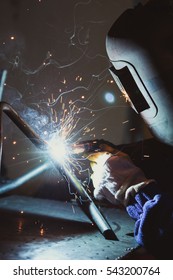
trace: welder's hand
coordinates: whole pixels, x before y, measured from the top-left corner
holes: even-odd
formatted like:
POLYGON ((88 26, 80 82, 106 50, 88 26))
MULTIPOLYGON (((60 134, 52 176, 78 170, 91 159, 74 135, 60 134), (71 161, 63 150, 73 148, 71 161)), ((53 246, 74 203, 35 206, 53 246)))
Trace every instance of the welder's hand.
POLYGON ((142 170, 134 165, 128 155, 118 150, 113 154, 105 151, 92 154, 88 156, 93 172, 91 176, 93 182, 94 190, 94 194, 95 198, 99 200, 106 199, 113 204, 121 203, 127 206, 130 195, 134 195, 140 189, 150 182, 150 180, 147 180, 142 170))

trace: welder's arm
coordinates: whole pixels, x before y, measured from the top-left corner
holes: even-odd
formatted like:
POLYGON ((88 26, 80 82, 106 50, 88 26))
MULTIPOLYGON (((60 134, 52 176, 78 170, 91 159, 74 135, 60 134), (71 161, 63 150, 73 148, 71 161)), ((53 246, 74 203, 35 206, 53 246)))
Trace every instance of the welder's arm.
POLYGON ((95 189, 94 194, 97 200, 105 198, 109 201, 114 204, 118 202, 124 205, 128 213, 135 221, 134 235, 137 242, 144 247, 157 258, 168 258, 168 256, 173 257, 173 199, 166 194, 162 193, 154 180, 147 179, 141 169, 135 166, 128 156, 129 155, 117 151, 115 155, 105 152, 90 155, 89 157, 93 171, 92 178, 95 189))
POLYGON ((106 199, 113 204, 121 203, 126 206, 131 195, 133 195, 150 182, 151 180, 146 179, 145 175, 141 169, 134 165, 128 155, 118 150, 114 150, 114 153, 104 151, 97 153, 90 154, 88 157, 90 161, 91 166, 93 173, 91 177, 93 182, 94 190, 94 195, 97 200, 106 199))

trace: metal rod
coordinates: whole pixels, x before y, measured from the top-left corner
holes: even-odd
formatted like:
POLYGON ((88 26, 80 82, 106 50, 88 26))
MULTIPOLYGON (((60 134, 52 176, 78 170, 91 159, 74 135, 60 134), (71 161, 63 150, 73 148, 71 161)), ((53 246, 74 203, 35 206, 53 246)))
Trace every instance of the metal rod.
MULTIPOLYGON (((62 165, 61 167, 56 164, 57 169, 61 172, 61 174, 65 173, 68 177, 72 185, 76 192, 78 199, 80 203, 80 207, 98 228, 103 235, 106 239, 118 240, 114 232, 93 201, 81 183, 76 177, 76 176, 67 169, 65 167, 63 171, 62 165)), ((32 129, 18 114, 8 103, 2 102, 0 104, 0 161, 2 157, 3 132, 2 127, 2 113, 4 112, 16 125, 30 140, 34 145, 40 149, 46 149, 48 148, 48 144, 37 135, 32 129)), ((12 186, 10 187, 15 187, 15 183, 10 185, 12 186)), ((5 191, 5 185, 4 187, 4 193, 5 191)))
POLYGON ((15 124, 26 136, 26 137, 30 139, 30 140, 34 145, 40 149, 44 149, 47 145, 45 141, 41 139, 40 138, 32 129, 19 115, 8 103, 4 102, 0 102, 0 173, 1 171, 2 152, 3 140, 3 129, 2 118, 2 114, 5 113, 15 124))
POLYGON ((52 165, 52 163, 50 162, 46 162, 37 167, 25 174, 16 179, 11 180, 7 182, 1 183, 0 186, 0 195, 15 189, 17 188, 31 179, 39 175, 49 169, 52 165))
POLYGON ((111 227, 103 215, 93 201, 85 189, 82 184, 77 178, 69 169, 65 169, 65 173, 68 177, 72 183, 72 185, 75 189, 77 192, 78 196, 78 200, 79 204, 83 210, 86 214, 98 228, 103 235, 106 239, 114 240, 118 240, 118 239, 111 227))

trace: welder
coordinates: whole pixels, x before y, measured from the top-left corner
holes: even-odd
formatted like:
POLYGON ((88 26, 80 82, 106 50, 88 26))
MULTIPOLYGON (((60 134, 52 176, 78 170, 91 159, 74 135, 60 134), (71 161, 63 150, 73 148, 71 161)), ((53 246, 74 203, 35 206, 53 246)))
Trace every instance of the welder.
MULTIPOLYGON (((125 11, 113 25, 108 33, 106 41, 106 45, 108 56, 112 65, 110 70, 116 82, 123 94, 125 93, 132 107, 144 120, 154 137, 172 148, 173 144, 173 94, 172 72, 173 66, 173 1, 150 0, 146 5, 138 5, 136 8, 125 11)), ((165 192, 161 191, 160 187, 153 178, 147 178, 141 169, 136 166, 131 160, 128 155, 105 143, 104 148, 96 153, 90 153, 88 157, 91 162, 91 166, 93 170, 92 178, 94 187, 94 194, 97 199, 106 199, 113 204, 122 204, 126 209, 128 213, 135 221, 134 235, 138 243, 146 248, 155 258, 162 259, 173 259, 173 199, 165 192)))

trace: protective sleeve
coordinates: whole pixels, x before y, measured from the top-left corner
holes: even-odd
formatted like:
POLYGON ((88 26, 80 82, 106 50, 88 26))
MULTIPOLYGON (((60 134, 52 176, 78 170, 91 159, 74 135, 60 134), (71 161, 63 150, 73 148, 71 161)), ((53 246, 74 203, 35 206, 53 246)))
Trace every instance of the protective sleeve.
POLYGON ((160 259, 173 259, 173 198, 168 195, 168 194, 160 192, 155 183, 151 183, 137 193, 135 197, 131 198, 129 205, 126 208, 129 215, 136 221, 135 224, 134 235, 136 240, 139 244, 143 246, 151 253, 155 256, 160 259))

